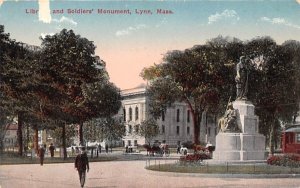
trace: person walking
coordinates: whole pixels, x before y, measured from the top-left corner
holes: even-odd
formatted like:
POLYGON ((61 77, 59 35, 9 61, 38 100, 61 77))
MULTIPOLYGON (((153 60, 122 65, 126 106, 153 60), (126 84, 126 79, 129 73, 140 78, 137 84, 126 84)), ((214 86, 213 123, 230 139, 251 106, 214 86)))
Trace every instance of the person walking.
POLYGON ((39 150, 40 165, 43 166, 44 159, 46 148, 46 144, 42 146, 39 150))
POLYGON ((79 179, 80 181, 81 187, 84 187, 85 182, 86 172, 89 172, 89 163, 87 154, 85 150, 85 147, 82 147, 81 149, 81 153, 76 156, 75 161, 75 167, 77 170, 79 175, 79 179))
POLYGON ((53 143, 51 143, 49 147, 50 155, 51 153, 51 158, 55 157, 54 156, 54 154, 55 146, 54 148, 53 143))
POLYGON ((108 145, 106 143, 105 148, 107 154, 108 152, 108 145))

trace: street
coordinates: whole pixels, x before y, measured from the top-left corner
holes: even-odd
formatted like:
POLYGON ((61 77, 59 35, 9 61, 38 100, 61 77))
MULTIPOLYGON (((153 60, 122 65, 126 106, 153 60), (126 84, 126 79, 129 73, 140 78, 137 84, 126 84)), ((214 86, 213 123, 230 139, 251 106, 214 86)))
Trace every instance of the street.
MULTIPOLYGON (((266 188, 271 187, 299 187, 300 183, 300 178, 265 178, 261 177, 255 178, 237 178, 210 176, 195 174, 167 173, 161 172, 149 171, 145 169, 146 164, 146 160, 128 161, 123 161, 99 162, 94 162, 90 163, 90 170, 87 174, 86 187, 93 188, 126 187, 135 188, 174 187, 179 188, 186 187, 190 188, 203 187, 209 188, 222 187, 262 187, 266 188)), ((73 163, 61 163, 57 164, 46 164, 42 166, 38 164, 22 165, 4 165, 0 166, 0 188, 48 188, 52 187, 59 188, 67 188, 80 187, 78 175, 73 163)))

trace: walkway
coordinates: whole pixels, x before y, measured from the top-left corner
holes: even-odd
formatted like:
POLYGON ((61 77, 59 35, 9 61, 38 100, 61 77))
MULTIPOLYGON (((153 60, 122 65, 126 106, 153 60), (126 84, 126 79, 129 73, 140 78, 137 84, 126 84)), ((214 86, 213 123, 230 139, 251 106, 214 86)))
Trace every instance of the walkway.
MULTIPOLYGON (((142 160, 136 161, 123 161, 101 162, 95 162, 90 164, 91 169, 87 176, 86 187, 93 188, 128 188, 170 188, 181 188, 186 187, 190 188, 203 187, 207 188, 226 187, 241 187, 270 188, 268 187, 276 188, 299 187, 300 183, 300 178, 254 178, 256 179, 249 178, 245 179, 233 178, 208 177, 199 175, 191 174, 168 173, 149 171, 144 169, 146 162, 142 160)), ((37 164, 29 165, 6 165, 0 166, 0 188, 69 188, 80 187, 77 172, 72 163, 65 163, 63 164, 45 164, 43 167, 37 164)))

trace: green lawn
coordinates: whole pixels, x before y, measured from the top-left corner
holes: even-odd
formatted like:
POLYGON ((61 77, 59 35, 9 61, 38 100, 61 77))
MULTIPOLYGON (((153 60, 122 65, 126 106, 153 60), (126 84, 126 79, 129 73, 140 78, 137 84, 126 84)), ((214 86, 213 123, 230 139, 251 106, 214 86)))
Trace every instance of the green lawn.
MULTIPOLYGON (((37 157, 32 158, 30 157, 20 157, 16 155, 18 154, 12 153, 2 153, 0 156, 0 165, 22 164, 39 164, 39 158, 37 157)), ((68 157, 68 158, 64 160, 63 158, 59 157, 49 158, 51 157, 46 157, 44 161, 44 164, 57 163, 72 163, 75 161, 75 157, 68 157)), ((108 156, 99 156, 98 158, 96 157, 90 158, 89 156, 89 161, 91 162, 110 161, 118 159, 116 158, 118 157, 108 156)))
POLYGON ((226 165, 222 164, 223 165, 209 164, 204 165, 196 164, 188 164, 182 165, 175 163, 173 164, 159 164, 147 166, 146 169, 150 170, 166 172, 190 173, 216 174, 300 174, 300 168, 294 168, 279 166, 275 166, 264 164, 230 164, 226 165))

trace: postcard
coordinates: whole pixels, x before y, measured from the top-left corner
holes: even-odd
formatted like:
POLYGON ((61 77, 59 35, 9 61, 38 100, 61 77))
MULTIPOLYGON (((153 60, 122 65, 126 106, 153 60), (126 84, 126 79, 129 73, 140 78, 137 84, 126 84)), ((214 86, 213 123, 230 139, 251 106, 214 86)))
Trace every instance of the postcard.
MULTIPOLYGON (((97 56, 102 64, 99 69, 104 65, 107 72, 107 79, 117 87, 123 95, 122 114, 126 123, 126 130, 130 133, 136 131, 135 124, 141 124, 140 119, 147 117, 148 110, 144 107, 149 103, 146 99, 139 97, 145 94, 145 86, 150 85, 151 81, 143 79, 143 71, 149 67, 163 64, 170 53, 183 52, 187 49, 193 49, 217 39, 245 42, 264 37, 280 45, 290 41, 300 41, 300 0, 275 0, 271 1, 257 0, 141 0, 115 0, 111 1, 101 0, 0 0, 0 38, 5 42, 5 33, 13 41, 34 50, 40 49, 43 42, 47 37, 52 37, 63 31, 71 31, 75 34, 90 41, 95 47, 93 57, 97 56)), ((139 147, 147 142, 139 137, 126 135, 120 142, 120 149, 109 154, 108 144, 89 142, 93 147, 87 148, 89 158, 99 156, 112 161, 108 162, 90 162, 90 172, 86 174, 79 170, 79 181, 77 171, 73 168, 81 164, 75 162, 75 158, 81 148, 75 143, 68 144, 67 150, 70 163, 61 163, 51 162, 53 145, 48 142, 44 152, 46 163, 5 165, 0 165, 0 188, 15 187, 76 187, 83 186, 81 177, 86 178, 85 187, 92 187, 246 187, 299 187, 300 180, 291 176, 299 177, 299 168, 290 168, 271 177, 267 176, 262 177, 256 174, 241 176, 226 175, 222 174, 206 176, 195 173, 170 172, 160 175, 155 171, 145 169, 152 165, 158 168, 169 165, 172 161, 178 167, 180 158, 184 155, 189 154, 188 148, 181 145, 185 142, 198 140, 193 138, 195 127, 191 124, 194 111, 181 104, 166 112, 174 114, 165 122, 160 118, 159 135, 155 142, 162 144, 166 142, 172 147, 171 154, 162 158, 149 157, 148 152, 157 152, 144 146, 142 154, 139 147), (181 125, 176 123, 186 121, 181 125)), ((201 123, 200 132, 200 143, 204 143, 208 146, 217 145, 216 137, 219 129, 227 130, 223 127, 218 128, 216 118, 212 118, 213 126, 209 125, 210 119, 205 117, 206 124, 201 123)), ((238 157, 254 158, 258 156, 260 163, 249 163, 251 170, 258 170, 262 167, 261 159, 265 159, 265 151, 250 153, 241 149, 235 151, 238 157)), ((244 140, 248 139, 247 135, 243 138, 242 133, 248 134, 258 132, 258 126, 253 121, 253 126, 248 128, 242 124, 235 128, 235 133, 239 132, 238 136, 222 139, 231 143, 231 138, 244 140)), ((7 142, 17 143, 17 125, 11 125, 0 138, 7 142), (6 131, 11 131, 10 137, 6 131)), ((254 148, 265 147, 265 137, 256 134, 250 142, 255 144, 243 146, 254 148)), ((226 156, 230 159, 231 154, 226 154, 218 150, 214 156, 220 159, 226 156)), ((38 161, 40 157, 34 151, 27 155, 38 161)), ((293 138, 300 144, 300 135, 297 130, 293 138)), ((236 109, 249 103, 241 104, 234 103, 231 107, 236 109)), ((63 154, 61 149, 54 155, 60 160, 63 154)), ((9 145, 6 150, 10 152, 18 148, 9 145)), ((42 137, 44 133, 40 132, 39 143, 43 145, 42 137)), ((263 56, 255 54, 254 62, 263 56)), ((26 140, 26 131, 24 128, 22 137, 26 140)), ((252 114, 250 119, 260 120, 252 114)), ((223 161, 227 166, 221 166, 228 170, 228 164, 223 161)), ((234 64, 238 64, 238 59, 234 59, 234 64)), ((239 99, 245 100, 243 93, 239 99)), ((204 169, 206 163, 200 163, 204 169)), ((233 81, 236 75, 232 75, 233 81)))

